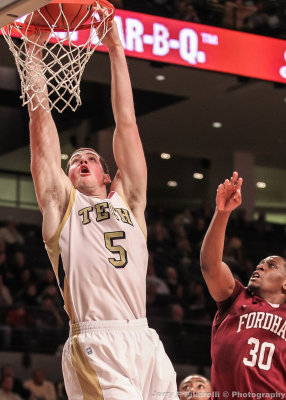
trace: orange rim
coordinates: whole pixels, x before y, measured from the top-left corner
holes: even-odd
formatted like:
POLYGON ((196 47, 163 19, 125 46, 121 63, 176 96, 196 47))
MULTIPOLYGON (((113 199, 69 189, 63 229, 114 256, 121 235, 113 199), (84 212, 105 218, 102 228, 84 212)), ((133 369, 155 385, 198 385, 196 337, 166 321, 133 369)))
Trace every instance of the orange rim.
MULTIPOLYGON (((50 26, 40 25, 34 25, 30 24, 30 25, 23 23, 17 22, 13 22, 3 29, 8 30, 5 28, 11 27, 17 30, 17 28, 25 32, 29 33, 33 33, 40 30, 40 31, 47 32, 51 31, 50 26)), ((115 7, 111 3, 106 0, 96 0, 98 4, 108 9, 109 15, 106 20, 109 21, 113 20, 115 13, 115 7)), ((69 0, 70 1, 65 0, 59 1, 61 0, 55 0, 51 3, 66 3, 73 4, 77 3, 82 4, 93 4, 95 0, 73 0, 75 1, 69 0)), ((92 27, 98 27, 102 21, 102 20, 95 22, 86 24, 82 24, 77 27, 76 30, 83 30, 88 29, 92 27)), ((67 29, 54 27, 53 30, 55 32, 62 32, 67 31, 67 29)))

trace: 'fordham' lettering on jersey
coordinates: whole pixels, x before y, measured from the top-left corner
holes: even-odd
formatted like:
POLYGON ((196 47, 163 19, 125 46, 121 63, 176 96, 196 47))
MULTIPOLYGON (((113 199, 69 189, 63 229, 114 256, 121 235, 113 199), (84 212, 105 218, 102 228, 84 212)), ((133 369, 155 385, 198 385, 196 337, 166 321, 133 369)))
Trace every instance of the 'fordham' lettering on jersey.
POLYGON ((231 297, 224 302, 218 304, 218 311, 213 322, 212 337, 212 391, 220 393, 220 399, 224 391, 230 394, 228 398, 232 398, 231 392, 262 394, 260 393, 275 394, 286 394, 286 347, 285 343, 286 331, 286 304, 282 304, 275 308, 262 298, 253 295, 237 281, 231 297))

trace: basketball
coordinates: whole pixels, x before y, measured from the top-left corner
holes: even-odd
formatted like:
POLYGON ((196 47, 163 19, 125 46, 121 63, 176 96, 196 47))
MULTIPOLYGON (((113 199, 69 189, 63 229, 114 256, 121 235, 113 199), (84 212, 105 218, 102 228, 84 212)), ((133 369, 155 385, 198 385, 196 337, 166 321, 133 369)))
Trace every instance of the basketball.
POLYGON ((49 5, 42 7, 40 11, 43 17, 47 20, 49 24, 61 29, 67 30, 67 28, 74 29, 78 27, 78 25, 84 24, 87 20, 91 18, 93 11, 92 5, 68 4, 61 4, 61 8, 59 4, 49 4, 49 5))

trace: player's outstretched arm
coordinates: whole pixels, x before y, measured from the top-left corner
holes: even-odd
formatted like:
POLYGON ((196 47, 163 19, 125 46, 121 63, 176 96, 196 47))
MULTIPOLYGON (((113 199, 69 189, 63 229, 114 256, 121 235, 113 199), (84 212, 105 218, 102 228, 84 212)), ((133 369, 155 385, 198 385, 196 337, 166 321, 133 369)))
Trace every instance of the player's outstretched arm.
POLYGON ((223 184, 219 185, 217 190, 216 205, 216 209, 214 215, 203 242, 201 252, 201 270, 211 295, 218 302, 223 301, 230 297, 235 287, 235 282, 229 267, 222 261, 226 229, 228 220, 231 212, 241 204, 241 192, 242 178, 238 178, 238 173, 234 172, 232 177, 230 180, 226 179, 223 184))
POLYGON ((112 27, 103 42, 108 47, 111 64, 112 84, 111 82, 112 105, 116 126, 114 136, 113 147, 115 160, 119 169, 112 185, 111 189, 122 193, 126 198, 134 214, 142 228, 146 229, 144 214, 146 203, 147 171, 143 149, 136 121, 131 84, 126 60, 123 47, 120 41, 115 21, 112 27))
POLYGON ((61 168, 61 152, 57 129, 53 120, 51 113, 44 110, 41 106, 36 108, 40 102, 45 102, 48 108, 47 91, 45 81, 41 78, 42 58, 42 54, 40 44, 47 39, 46 35, 39 32, 30 37, 31 41, 27 45, 28 56, 26 73, 33 79, 33 84, 43 91, 36 97, 32 87, 28 95, 33 96, 32 104, 29 105, 30 127, 31 165, 31 170, 37 196, 38 203, 44 218, 43 223, 43 231, 44 239, 48 239, 54 234, 55 227, 57 228, 61 219, 62 213, 71 184, 61 168))

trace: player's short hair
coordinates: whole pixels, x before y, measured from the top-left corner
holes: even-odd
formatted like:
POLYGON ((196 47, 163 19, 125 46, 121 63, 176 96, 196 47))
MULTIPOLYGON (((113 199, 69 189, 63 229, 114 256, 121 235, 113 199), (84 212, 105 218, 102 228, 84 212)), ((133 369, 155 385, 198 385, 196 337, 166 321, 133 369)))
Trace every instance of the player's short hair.
POLYGON ((102 167, 105 174, 109 174, 109 167, 105 159, 93 149, 91 148, 79 148, 73 152, 69 160, 65 171, 67 175, 68 175, 71 163, 71 160, 74 155, 79 152, 84 151, 89 151, 93 153, 96 153, 99 157, 100 162, 102 167))
POLYGON ((190 379, 194 377, 197 377, 202 379, 206 381, 206 383, 208 383, 211 387, 211 381, 207 378, 204 376, 203 375, 194 373, 195 374, 192 374, 188 375, 183 378, 180 378, 179 383, 179 387, 180 387, 182 383, 183 383, 186 378, 190 378, 190 379))

